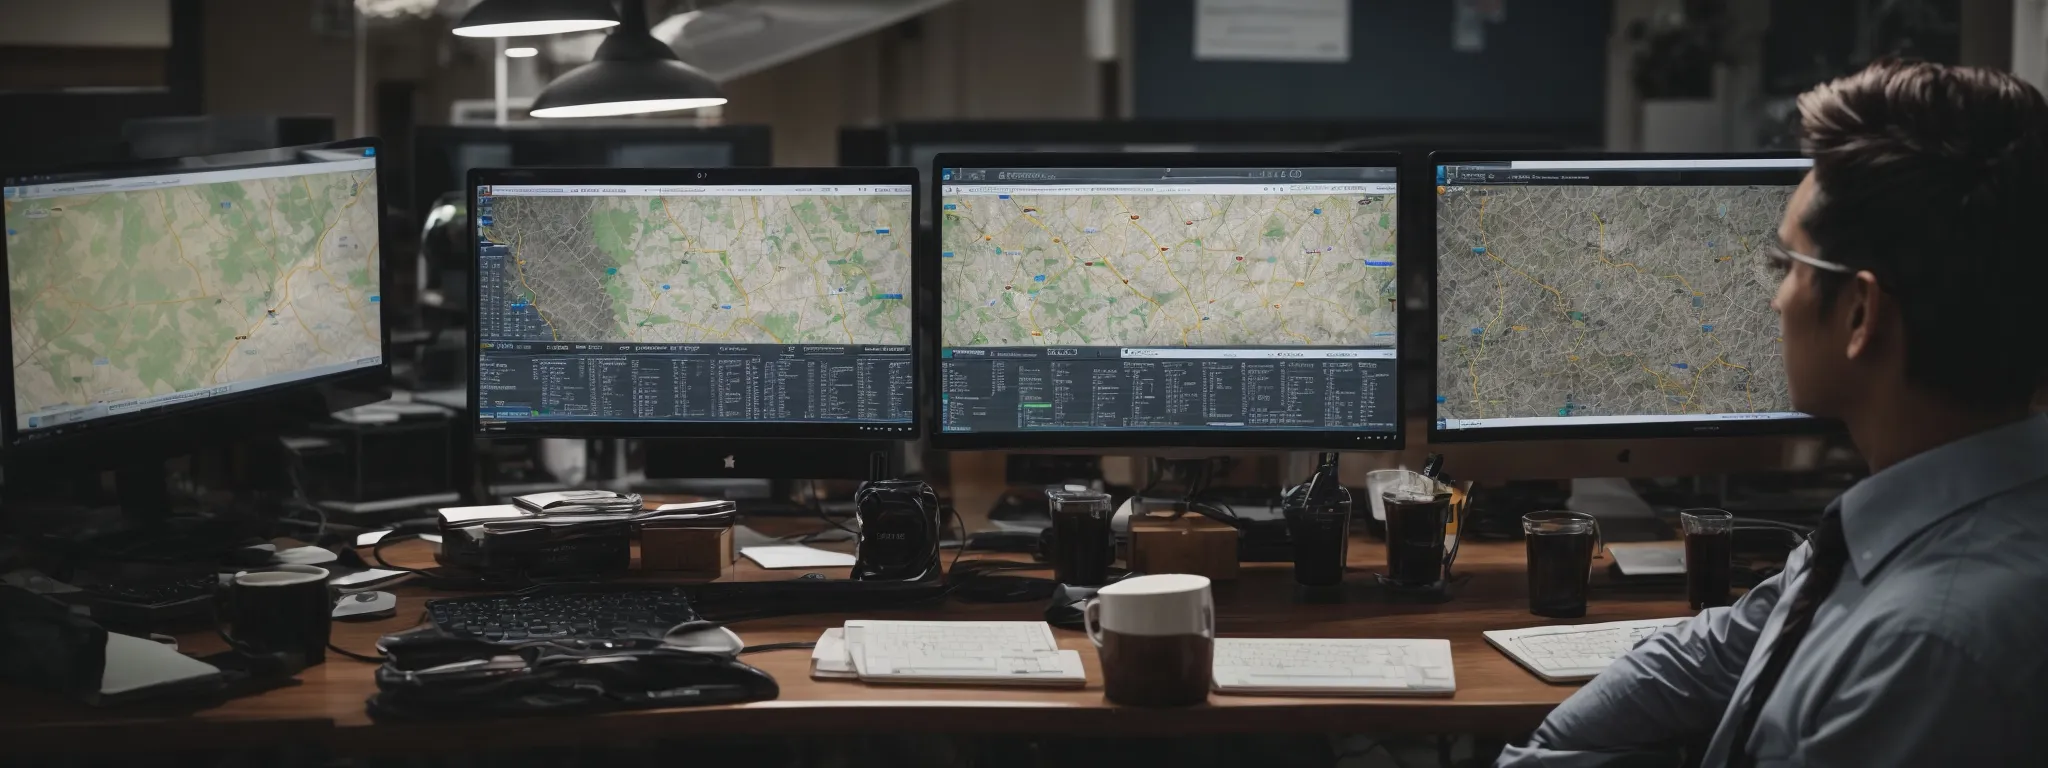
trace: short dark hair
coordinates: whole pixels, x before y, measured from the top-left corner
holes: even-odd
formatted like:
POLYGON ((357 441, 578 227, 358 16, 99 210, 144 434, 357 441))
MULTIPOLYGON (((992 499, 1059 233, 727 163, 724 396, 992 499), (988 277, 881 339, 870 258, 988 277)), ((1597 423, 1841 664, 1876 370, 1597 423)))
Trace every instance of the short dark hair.
MULTIPOLYGON (((1874 273, 1881 288, 1899 303, 1905 335, 1906 375, 1916 384, 1958 402, 2002 407, 2026 403, 2048 376, 2048 346, 2039 334, 2048 300, 2048 103, 2036 89, 2008 73, 1980 68, 1888 60, 1807 91, 1798 98, 1802 147, 1812 156, 1818 192, 1801 223, 1824 258, 1874 273)), ((1847 276, 1822 274, 1823 300, 1831 306, 1847 276)))

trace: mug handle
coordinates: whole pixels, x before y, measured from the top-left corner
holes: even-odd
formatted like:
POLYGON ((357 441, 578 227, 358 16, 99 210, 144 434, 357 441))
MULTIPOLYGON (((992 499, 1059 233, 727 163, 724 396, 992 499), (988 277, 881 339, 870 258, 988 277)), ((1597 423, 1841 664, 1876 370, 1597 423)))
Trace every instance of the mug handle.
MULTIPOLYGON (((233 635, 241 629, 241 613, 239 604, 235 598, 237 593, 232 577, 227 584, 217 589, 213 606, 214 616, 214 625, 216 634, 232 651, 246 655, 255 655, 255 650, 233 635)), ((249 572, 241 571, 235 574, 235 579, 249 572)))
POLYGON ((1215 639, 1217 634, 1216 628, 1215 611, 1213 602, 1205 601, 1202 608, 1204 623, 1204 635, 1211 640, 1215 639))
POLYGON ((1099 649, 1104 645, 1100 632, 1101 628, 1098 615, 1101 602, 1099 598, 1092 598, 1084 604, 1083 610, 1084 630, 1091 642, 1099 649))

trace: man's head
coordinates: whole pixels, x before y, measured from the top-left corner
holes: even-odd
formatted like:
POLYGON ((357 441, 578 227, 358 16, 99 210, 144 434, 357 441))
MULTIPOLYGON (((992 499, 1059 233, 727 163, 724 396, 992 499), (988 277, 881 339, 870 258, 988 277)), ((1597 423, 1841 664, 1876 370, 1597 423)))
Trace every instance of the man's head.
POLYGON ((1811 258, 1791 261, 1772 307, 1780 313, 1785 363, 1796 408, 1820 416, 1845 417, 1887 395, 1938 399, 1955 408, 1986 411, 2024 408, 2048 370, 2048 179, 2048 102, 2030 86, 2007 73, 1975 68, 1887 61, 1808 91, 1798 99, 1802 145, 1815 163, 1788 206, 1779 235, 1784 250, 1811 258))

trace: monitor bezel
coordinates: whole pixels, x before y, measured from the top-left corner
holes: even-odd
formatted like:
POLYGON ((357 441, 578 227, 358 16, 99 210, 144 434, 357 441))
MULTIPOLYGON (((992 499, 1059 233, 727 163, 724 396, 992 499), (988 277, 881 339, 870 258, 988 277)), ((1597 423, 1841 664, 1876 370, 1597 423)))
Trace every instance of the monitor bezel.
MULTIPOLYGON (((923 433, 926 378, 918 297, 924 286, 917 264, 924 241, 910 229, 910 279, 912 383, 911 422, 898 424, 719 421, 688 422, 602 421, 503 423, 499 428, 485 430, 480 418, 479 375, 481 343, 472 343, 468 355, 467 406, 464 413, 469 432, 476 437, 494 439, 546 437, 589 438, 789 438, 843 440, 914 440, 923 433)), ((896 185, 912 187, 911 213, 914 219, 917 172, 912 168, 760 167, 686 168, 589 168, 471 169, 466 182, 470 235, 469 327, 481 328, 481 272, 477 267, 477 193, 479 186, 515 184, 722 185, 896 185)))
MULTIPOLYGON (((13 376, 0 383, 0 443, 8 454, 95 455, 110 447, 123 454, 158 453, 273 428, 386 399, 390 396, 394 310, 391 302, 379 300, 381 364, 266 386, 221 397, 153 408, 132 414, 106 417, 26 434, 18 428, 13 376)), ((389 238, 388 196, 393 188, 380 139, 367 137, 279 148, 157 159, 81 164, 0 172, 4 177, 113 178, 276 166, 279 153, 366 149, 375 160, 379 210, 377 214, 380 257, 378 263, 379 297, 390 297, 393 288, 390 251, 381 247, 389 238)), ((0 329, 0 344, 13 349, 12 323, 0 329)), ((4 239, 0 239, 0 274, 5 274, 8 256, 4 239)), ((0 291, 0 312, 11 313, 10 296, 0 291)))
MULTIPOLYGON (((435 190, 428 186, 432 177, 445 176, 452 146, 475 142, 504 143, 513 149, 515 167, 556 167, 528 165, 518 166, 520 148, 565 141, 661 141, 683 143, 726 143, 731 149, 731 167, 763 167, 772 164, 771 128, 764 125, 693 126, 672 125, 641 125, 639 120, 614 121, 594 120, 590 124, 573 126, 514 123, 504 126, 480 125, 448 125, 418 126, 413 130, 408 149, 406 212, 421 221, 438 197, 452 191, 471 192, 465 189, 435 190)), ((465 184, 467 179, 455 179, 457 184, 465 184)))
MULTIPOLYGON (((1435 406, 1441 331, 1438 310, 1438 223, 1435 195, 1431 194, 1429 215, 1418 247, 1427 246, 1427 255, 1421 259, 1427 291, 1428 354, 1426 360, 1428 396, 1427 440, 1431 443, 1465 443, 1507 441, 1792 435, 1829 433, 1840 430, 1838 423, 1812 417, 1785 419, 1708 422, 1654 422, 1650 423, 1504 427, 1473 429, 1444 429, 1435 406)), ((1499 151, 1441 151, 1430 153, 1428 165, 1432 188, 1438 166, 1463 162, 1653 160, 1780 160, 1806 157, 1798 152, 1716 152, 1712 153, 1650 152, 1499 151)))
MULTIPOLYGON (((928 318, 926 357, 933 362, 925 372, 933 401, 931 444, 941 450, 999 450, 1155 448, 1211 448, 1300 450, 1390 451, 1404 449, 1407 427, 1404 414, 1403 335, 1397 328, 1394 384, 1395 428, 1384 433, 1343 430, 1048 430, 1040 432, 944 432, 936 408, 940 390, 941 276, 943 173, 947 168, 1052 168, 1189 168, 1334 167, 1387 168, 1397 173, 1396 211, 1411 204, 1412 192, 1397 185, 1403 155, 1398 152, 1284 152, 1102 153, 1025 152, 1017 153, 940 153, 933 158, 926 213, 932 218, 931 245, 919 258, 925 284, 931 286, 921 316, 928 318)), ((1408 232, 1396 230, 1396 286, 1404 282, 1407 256, 1413 245, 1408 232)), ((1408 315, 1397 304, 1397 318, 1408 315)))

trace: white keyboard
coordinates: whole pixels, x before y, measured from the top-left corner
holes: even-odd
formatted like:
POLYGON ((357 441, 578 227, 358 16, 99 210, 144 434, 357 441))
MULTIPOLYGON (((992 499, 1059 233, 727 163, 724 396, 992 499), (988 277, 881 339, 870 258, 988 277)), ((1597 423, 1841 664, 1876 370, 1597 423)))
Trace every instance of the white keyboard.
POLYGON ((845 641, 860 678, 872 682, 976 682, 1034 685, 1080 685, 1086 682, 1078 652, 1060 650, 1046 622, 906 621, 849 621, 845 626, 845 641))
POLYGON ((1567 682, 1589 680, 1601 672, 1611 663, 1660 630, 1686 621, 1691 617, 1488 631, 1483 633, 1489 643, 1538 676, 1549 682, 1567 682))
POLYGON ((1220 693, 1247 693, 1344 695, 1450 696, 1457 689, 1448 639, 1310 639, 1220 638, 1215 641, 1213 670, 1214 688, 1220 693))

